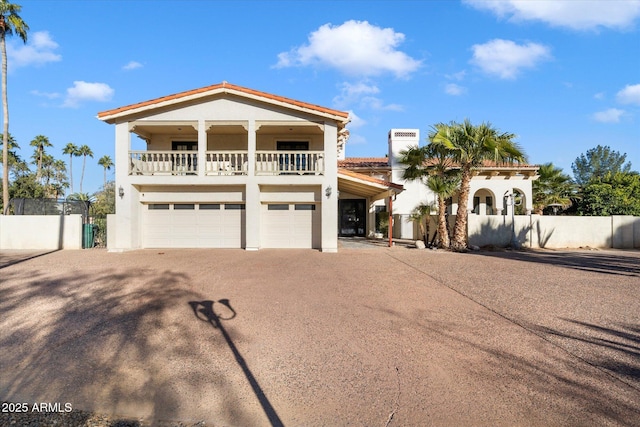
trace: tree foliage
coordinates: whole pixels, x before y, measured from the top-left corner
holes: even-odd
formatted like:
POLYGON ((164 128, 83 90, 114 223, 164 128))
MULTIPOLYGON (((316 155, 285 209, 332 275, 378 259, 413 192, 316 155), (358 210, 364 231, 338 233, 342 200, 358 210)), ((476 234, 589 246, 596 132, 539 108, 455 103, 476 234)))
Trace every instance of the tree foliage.
POLYGON ((458 206, 451 244, 451 248, 456 251, 465 251, 467 247, 467 210, 471 179, 474 171, 486 161, 497 163, 509 163, 525 161, 525 153, 514 140, 515 134, 500 131, 489 123, 474 125, 467 119, 462 123, 452 122, 448 124, 439 123, 434 126, 429 138, 432 144, 443 147, 451 154, 453 159, 459 166, 461 173, 461 180, 458 195, 458 206))
MULTIPOLYGON (((401 152, 399 162, 406 165, 403 175, 404 179, 412 181, 420 180, 437 196, 438 204, 438 248, 450 248, 450 240, 446 217, 446 201, 458 189, 459 181, 459 170, 453 162, 453 155, 449 150, 442 146, 431 143, 423 147, 411 147, 401 152)), ((416 215, 424 214, 424 209, 416 211, 416 215)), ((422 228, 422 219, 419 220, 422 228)))
POLYGON ((533 206, 536 213, 541 214, 552 204, 562 209, 568 208, 572 203, 572 197, 575 197, 576 189, 574 184, 570 176, 563 173, 562 169, 555 166, 550 162, 540 166, 538 172, 538 179, 532 182, 533 198, 533 206))
POLYGON ((640 216, 640 175, 636 172, 618 172, 614 173, 608 173, 600 179, 594 179, 582 188, 582 197, 578 207, 578 214, 583 215, 603 216, 616 215, 629 215, 640 216))
POLYGON ((572 165, 572 169, 575 181, 579 186, 583 187, 595 180, 602 180, 607 174, 615 174, 619 172, 627 173, 631 171, 631 162, 626 162, 626 153, 621 154, 617 151, 613 150, 608 146, 601 146, 599 145, 594 148, 588 150, 577 158, 572 165))

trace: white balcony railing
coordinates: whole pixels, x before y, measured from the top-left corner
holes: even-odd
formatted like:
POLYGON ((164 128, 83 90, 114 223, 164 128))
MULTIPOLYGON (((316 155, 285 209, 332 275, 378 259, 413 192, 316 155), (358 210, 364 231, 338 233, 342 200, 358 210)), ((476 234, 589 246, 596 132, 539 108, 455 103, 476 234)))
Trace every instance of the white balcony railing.
MULTIPOLYGON (((198 173, 198 153, 194 151, 130 151, 129 175, 194 175, 198 173)), ((325 174, 324 151, 257 151, 254 170, 256 175, 306 174, 319 175, 325 174)), ((248 151, 207 151, 205 155, 205 175, 248 175, 248 151)))
POLYGON ((193 151, 130 151, 130 156, 129 175, 174 175, 197 174, 197 152, 193 151))
POLYGON ((225 152, 221 151, 207 151, 206 156, 205 173, 208 175, 247 175, 248 171, 248 151, 229 151, 225 152))
POLYGON ((255 171, 256 175, 305 174, 313 174, 320 175, 324 173, 324 151, 258 151, 256 154, 256 167, 255 171))

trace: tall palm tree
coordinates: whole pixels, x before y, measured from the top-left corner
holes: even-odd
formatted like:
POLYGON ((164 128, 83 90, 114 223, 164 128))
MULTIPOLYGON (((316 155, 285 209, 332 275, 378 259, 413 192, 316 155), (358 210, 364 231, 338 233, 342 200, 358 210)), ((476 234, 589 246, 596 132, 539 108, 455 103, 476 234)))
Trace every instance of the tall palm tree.
POLYGON ((0 3, 0 48, 2 55, 2 94, 4 127, 3 130, 3 171, 2 198, 4 207, 8 206, 9 200, 8 152, 9 138, 9 117, 8 106, 7 83, 7 65, 6 42, 6 36, 16 34, 26 43, 27 37, 28 26, 18 14, 21 10, 21 6, 2 0, 0 3))
POLYGON ((93 158, 93 153, 90 147, 85 144, 79 147, 78 152, 83 158, 83 164, 81 177, 80 184, 80 193, 82 193, 82 186, 85 169, 86 162, 86 158, 87 156, 93 158))
POLYGON ((570 176, 563 173, 561 168, 555 166, 550 162, 540 166, 538 172, 539 178, 532 183, 533 191, 533 205, 534 209, 537 214, 542 214, 544 209, 551 205, 565 209, 572 205, 571 197, 575 195, 575 186, 570 176))
POLYGON ((63 152, 63 154, 68 154, 69 156, 69 173, 71 189, 71 193, 73 193, 73 186, 72 163, 72 159, 74 156, 76 157, 80 156, 79 149, 76 145, 71 142, 70 142, 64 147, 63 152))
POLYGON ((501 132, 489 123, 483 123, 476 126, 467 119, 462 123, 452 122, 448 124, 441 123, 434 126, 430 138, 433 144, 439 145, 450 151, 454 159, 460 168, 461 176, 460 189, 458 195, 458 206, 451 245, 452 249, 456 251, 467 251, 467 216, 468 198, 470 190, 470 182, 475 170, 486 161, 498 163, 505 162, 511 163, 525 161, 525 154, 517 143, 513 141, 515 134, 501 132))
POLYGON ((109 155, 104 155, 99 159, 98 164, 102 166, 104 169, 104 180, 103 189, 106 188, 107 180, 107 170, 110 170, 113 165, 114 165, 112 160, 109 155))
POLYGON ((30 146, 35 147, 34 160, 37 162, 36 180, 40 181, 41 177, 42 169, 43 156, 45 152, 45 147, 52 147, 52 145, 47 137, 42 135, 38 135, 30 142, 30 146))
POLYGON ((426 184, 431 191, 436 194, 438 203, 438 248, 449 248, 450 242, 446 214, 446 200, 457 190, 459 181, 458 171, 454 166, 452 154, 444 147, 431 143, 423 147, 412 147, 401 152, 399 161, 408 167, 404 170, 403 178, 412 181, 419 180, 426 184))

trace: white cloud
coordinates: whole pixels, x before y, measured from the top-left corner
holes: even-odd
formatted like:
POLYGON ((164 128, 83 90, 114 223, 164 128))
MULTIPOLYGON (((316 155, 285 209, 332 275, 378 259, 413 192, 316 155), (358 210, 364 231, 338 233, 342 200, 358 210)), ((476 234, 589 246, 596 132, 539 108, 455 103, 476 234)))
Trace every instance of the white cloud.
POLYGON ((340 89, 340 95, 334 97, 333 102, 337 108, 343 108, 346 106, 355 104, 364 96, 368 96, 378 94, 380 91, 378 87, 365 81, 362 81, 354 84, 347 82, 342 82, 340 89))
POLYGON ((35 96, 42 97, 50 99, 55 99, 61 97, 60 93, 52 92, 53 93, 45 92, 41 92, 37 90, 33 90, 29 92, 35 96))
POLYGON ((326 24, 310 34, 308 38, 308 44, 295 48, 288 52, 283 52, 278 55, 278 62, 274 67, 279 68, 298 66, 328 66, 348 75, 359 76, 373 76, 389 72, 399 77, 406 77, 421 66, 421 62, 396 49, 405 39, 404 34, 396 32, 391 28, 381 28, 370 24, 366 21, 358 21, 350 20, 341 25, 337 26, 326 24))
POLYGON ((613 108, 603 111, 597 112, 592 115, 592 118, 596 121, 603 123, 616 123, 620 122, 621 117, 625 114, 624 110, 613 108))
POLYGON ((378 97, 374 96, 380 93, 379 87, 367 81, 361 81, 353 84, 348 82, 341 83, 340 94, 333 99, 333 104, 338 108, 346 108, 350 106, 357 105, 361 108, 367 109, 389 111, 403 111, 403 106, 396 104, 385 104, 383 100, 378 97))
POLYGON ((616 29, 623 29, 631 27, 636 19, 640 16, 640 0, 609 0, 605 1, 591 0, 542 0, 538 1, 526 0, 463 0, 463 2, 477 9, 490 11, 500 18, 506 18, 514 22, 531 21, 541 21, 552 26, 570 28, 574 30, 587 30, 596 29, 600 27, 616 29))
POLYGON ((138 68, 142 68, 143 66, 142 64, 136 61, 130 61, 130 62, 123 66, 122 69, 127 71, 129 70, 133 70, 138 68))
POLYGON ((594 99, 600 100, 604 100, 605 98, 605 94, 604 92, 601 92, 594 94, 594 99))
MULTIPOLYGON (((349 115, 350 121, 348 125, 350 129, 356 128, 364 126, 367 122, 363 119, 361 117, 357 116, 353 110, 349 110, 349 115)), ((354 135, 350 135, 349 140, 349 142, 353 142, 352 138, 353 136, 354 135)))
POLYGON ((7 50, 8 62, 10 67, 21 67, 33 65, 42 65, 51 62, 56 62, 61 60, 62 56, 54 52, 59 46, 51 37, 47 31, 42 31, 31 34, 26 45, 21 42, 12 41, 12 43, 7 44, 7 50))
POLYGON ((67 89, 67 95, 63 105, 65 107, 77 107, 82 101, 95 101, 102 102, 110 100, 114 94, 114 90, 105 83, 96 83, 81 81, 74 81, 74 86, 67 89))
POLYGON ((467 90, 466 88, 454 83, 450 83, 445 86, 445 93, 449 95, 455 96, 459 96, 464 94, 468 91, 467 90))
POLYGON ((640 105, 640 83, 635 85, 627 85, 621 90, 616 94, 616 99, 619 103, 624 104, 633 104, 640 105))
POLYGON ((453 74, 445 74, 445 78, 449 79, 450 80, 455 80, 460 81, 464 80, 464 79, 466 75, 466 71, 464 70, 461 71, 453 74))
POLYGON ((379 98, 375 97, 363 97, 361 101, 360 100, 360 105, 364 108, 375 110, 384 111, 404 111, 404 107, 399 104, 385 104, 383 100, 379 98))
POLYGON ((519 45, 510 40, 494 39, 484 44, 477 44, 472 46, 473 53, 473 57, 470 62, 478 67, 488 74, 495 75, 503 79, 512 79, 516 78, 520 71, 525 68, 534 68, 538 63, 551 58, 550 49, 543 45, 531 42, 523 45, 519 45))

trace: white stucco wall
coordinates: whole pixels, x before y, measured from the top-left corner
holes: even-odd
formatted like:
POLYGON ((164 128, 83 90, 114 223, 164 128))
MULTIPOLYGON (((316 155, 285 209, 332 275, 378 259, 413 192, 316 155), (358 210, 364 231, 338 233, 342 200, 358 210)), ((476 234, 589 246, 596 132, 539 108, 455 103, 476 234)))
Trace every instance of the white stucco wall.
POLYGON ((0 215, 0 249, 23 249, 46 250, 69 249, 82 249, 82 215, 7 215, 0 215))
MULTIPOLYGON (((516 215, 515 220, 515 231, 518 241, 523 247, 540 248, 576 248, 583 247, 628 249, 633 248, 640 248, 640 217, 622 216, 595 217, 565 216, 543 216, 539 215, 523 216, 516 215)), ((469 215, 468 222, 469 244, 479 246, 491 245, 500 246, 506 246, 510 243, 512 234, 512 221, 510 215, 491 216, 469 215)))

